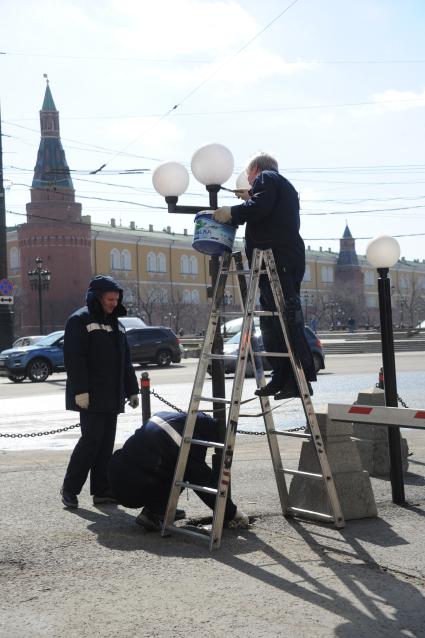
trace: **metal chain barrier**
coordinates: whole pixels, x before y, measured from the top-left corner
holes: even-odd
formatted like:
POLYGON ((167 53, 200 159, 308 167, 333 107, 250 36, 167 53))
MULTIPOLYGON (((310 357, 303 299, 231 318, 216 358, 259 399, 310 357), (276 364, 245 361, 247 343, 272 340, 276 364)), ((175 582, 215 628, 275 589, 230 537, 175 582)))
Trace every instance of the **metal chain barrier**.
MULTIPOLYGON (((150 394, 158 399, 166 405, 179 412, 184 414, 184 410, 177 407, 154 391, 154 390, 150 389, 150 394)), ((255 436, 265 436, 267 432, 257 432, 242 430, 238 429, 237 432, 240 434, 255 436)), ((287 432, 292 432, 301 431, 305 430, 305 426, 299 426, 287 430, 282 432, 276 430, 276 435, 283 435, 287 432)))
POLYGON ((58 433, 67 431, 81 426, 78 422, 77 424, 72 425, 57 429, 43 432, 21 433, 0 433, 0 437, 7 438, 27 438, 32 437, 45 436, 58 433))
MULTIPOLYGON (((378 382, 375 384, 377 388, 384 390, 384 378, 383 367, 381 367, 378 374, 378 382)), ((408 408, 408 406, 404 400, 397 394, 397 400, 404 408, 408 408)))

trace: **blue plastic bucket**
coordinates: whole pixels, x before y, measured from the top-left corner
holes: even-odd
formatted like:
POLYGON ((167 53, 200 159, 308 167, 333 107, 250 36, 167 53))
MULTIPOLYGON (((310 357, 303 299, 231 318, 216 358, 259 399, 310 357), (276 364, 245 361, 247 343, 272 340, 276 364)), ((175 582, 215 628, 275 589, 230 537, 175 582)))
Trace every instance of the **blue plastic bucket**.
POLYGON ((228 224, 223 224, 218 222, 213 219, 211 211, 201 211, 195 217, 195 226, 193 240, 192 244, 193 248, 199 252, 210 255, 222 255, 224 251, 232 251, 236 232, 236 228, 228 224))

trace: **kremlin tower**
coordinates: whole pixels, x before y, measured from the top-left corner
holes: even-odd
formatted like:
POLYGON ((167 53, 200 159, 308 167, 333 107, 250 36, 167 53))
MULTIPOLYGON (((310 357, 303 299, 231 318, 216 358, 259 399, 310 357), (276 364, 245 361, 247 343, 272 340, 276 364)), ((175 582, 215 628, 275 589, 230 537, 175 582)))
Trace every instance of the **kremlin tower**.
POLYGON ((56 329, 62 329, 69 314, 78 307, 84 305, 84 294, 91 275, 91 225, 83 221, 81 215, 81 204, 75 202, 75 191, 60 138, 58 114, 47 79, 47 84, 40 116, 41 137, 31 190, 31 202, 26 205, 27 222, 18 227, 18 241, 21 257, 22 277, 21 303, 23 317, 22 334, 31 334, 38 333, 38 294, 36 290, 32 290, 27 272, 35 268, 35 259, 39 256, 42 260, 42 267, 49 270, 51 274, 49 289, 43 291, 43 333, 47 334, 56 329))

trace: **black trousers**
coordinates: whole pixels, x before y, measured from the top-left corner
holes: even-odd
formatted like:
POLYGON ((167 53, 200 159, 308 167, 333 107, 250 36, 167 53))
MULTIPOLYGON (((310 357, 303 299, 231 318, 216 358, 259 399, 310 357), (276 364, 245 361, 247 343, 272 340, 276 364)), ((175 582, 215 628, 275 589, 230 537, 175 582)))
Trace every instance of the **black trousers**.
POLYGON ((100 496, 109 491, 109 483, 107 473, 108 466, 113 450, 116 431, 117 413, 92 413, 85 411, 80 411, 80 417, 81 437, 77 443, 71 456, 65 476, 63 486, 65 491, 78 495, 87 479, 90 471, 90 494, 100 496))
MULTIPOLYGON (((304 330, 304 320, 300 297, 300 291, 304 270, 296 266, 290 267, 278 251, 272 250, 287 310, 288 327, 295 355, 298 359, 302 366, 307 380, 316 381, 316 375, 313 357, 304 330)), ((287 352, 287 348, 281 328, 279 319, 274 317, 260 317, 260 325, 265 352, 287 352)), ((288 358, 268 357, 272 370, 272 383, 280 387, 296 384, 291 364, 288 358)), ((260 296, 260 304, 263 310, 276 311, 274 299, 269 280, 266 275, 261 275, 259 280, 260 296)))
MULTIPOLYGON (((109 475, 112 490, 119 503, 127 507, 134 508, 146 506, 152 511, 162 516, 165 512, 172 484, 179 451, 179 446, 170 438, 164 446, 164 434, 157 425, 157 435, 153 429, 154 437, 158 436, 158 443, 155 447, 150 458, 146 451, 152 443, 152 439, 148 440, 148 433, 142 429, 140 433, 141 437, 146 436, 146 442, 143 447, 145 459, 134 438, 129 439, 122 450, 115 451, 109 466, 109 475)), ((206 462, 207 447, 201 446, 192 446, 189 453, 184 479, 191 483, 207 487, 217 488, 217 479, 212 469, 206 462)), ((207 441, 215 440, 215 425, 211 422, 202 422, 196 425, 195 434, 196 438, 207 441)), ((215 496, 204 492, 196 491, 197 495, 210 509, 214 509, 215 496)), ((225 513, 225 520, 230 520, 234 518, 236 511, 236 506, 231 499, 227 498, 225 513)), ((175 428, 181 435, 184 427, 184 420, 175 428)), ((144 438, 138 440, 138 445, 143 444, 144 438)))

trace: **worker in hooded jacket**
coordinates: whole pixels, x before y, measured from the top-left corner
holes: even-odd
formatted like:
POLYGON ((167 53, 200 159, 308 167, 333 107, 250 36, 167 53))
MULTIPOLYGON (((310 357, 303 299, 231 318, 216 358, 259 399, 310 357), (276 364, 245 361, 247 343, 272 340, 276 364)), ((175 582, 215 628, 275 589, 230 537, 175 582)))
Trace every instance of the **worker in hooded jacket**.
POLYGON ((64 338, 64 360, 67 373, 66 394, 66 409, 80 412, 81 436, 72 453, 61 489, 62 501, 67 508, 78 508, 78 497, 90 471, 90 489, 94 504, 115 502, 108 483, 107 468, 113 451, 118 413, 124 412, 125 399, 133 409, 139 404, 137 379, 132 366, 125 330, 118 317, 126 315, 126 310, 122 304, 123 290, 112 277, 99 275, 93 278, 90 282, 86 297, 86 305, 73 313, 67 321, 64 338))

